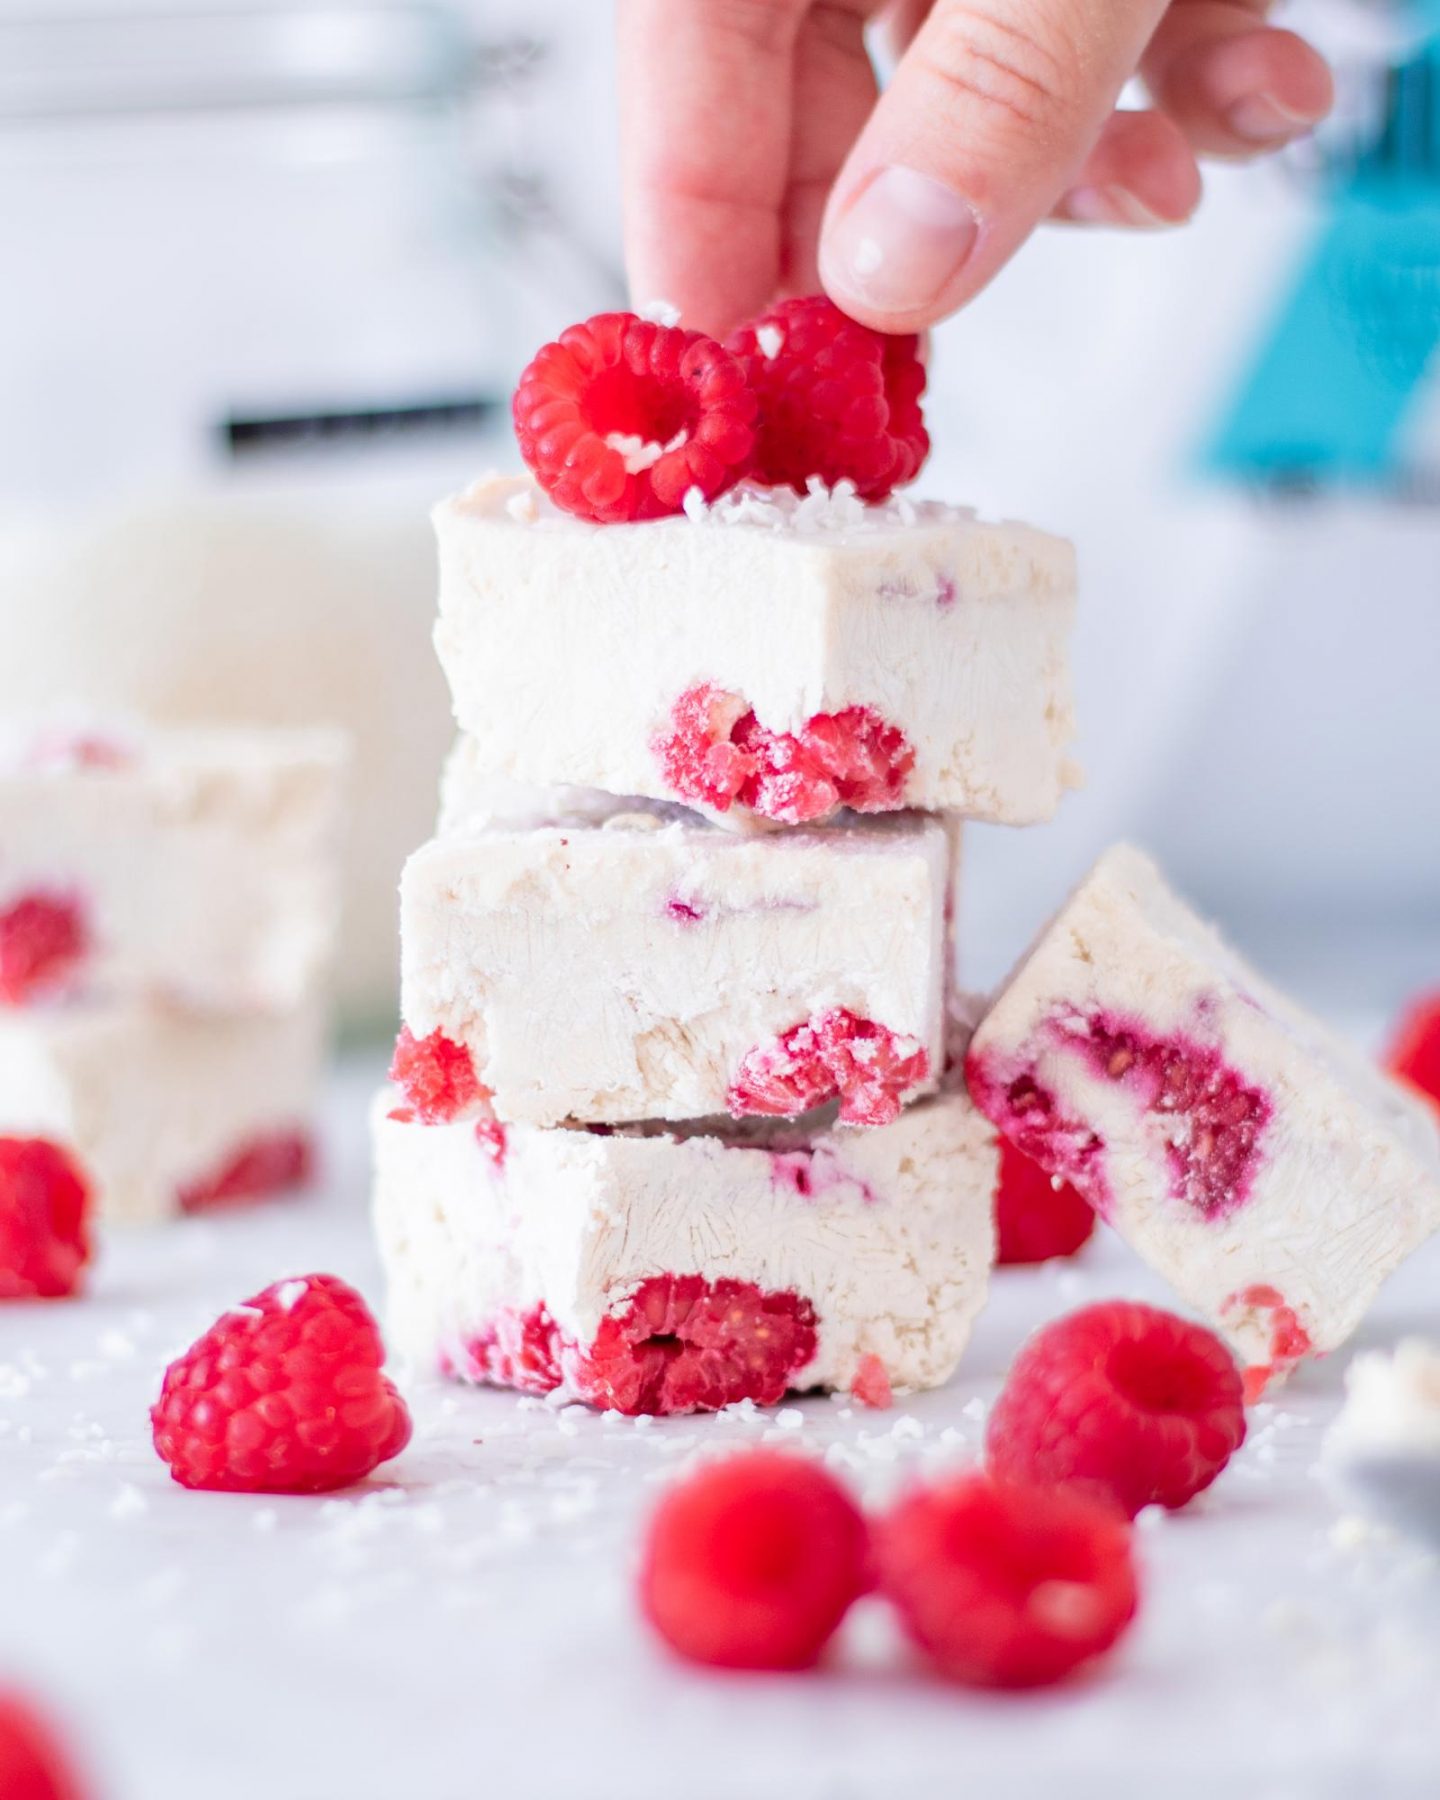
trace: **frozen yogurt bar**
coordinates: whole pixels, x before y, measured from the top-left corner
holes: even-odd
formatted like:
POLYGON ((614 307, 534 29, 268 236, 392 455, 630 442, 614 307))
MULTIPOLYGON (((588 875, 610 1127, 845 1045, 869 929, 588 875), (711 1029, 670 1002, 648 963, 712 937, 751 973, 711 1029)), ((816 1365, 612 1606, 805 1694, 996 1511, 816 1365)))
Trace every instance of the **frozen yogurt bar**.
POLYGON ((101 1221, 135 1223, 280 1191, 306 1180, 313 1163, 311 1121, 321 1070, 325 1031, 321 1007, 313 1001, 286 1014, 254 1014, 229 1020, 175 1014, 134 1002, 0 1012, 0 1136, 50 1139, 61 1147, 85 1174, 101 1221))
POLYGON ((402 1006, 405 1028, 395 1071, 426 1118, 453 1116, 463 1103, 487 1101, 498 1119, 536 1124, 692 1119, 720 1113, 795 1116, 837 1098, 846 1123, 882 1125, 908 1100, 935 1089, 942 1065, 951 867, 950 841, 940 823, 910 814, 760 837, 724 832, 689 814, 617 811, 581 811, 568 822, 521 828, 459 829, 430 842, 409 859, 401 882, 402 1006), (438 1058, 462 1078, 448 1099, 434 1097, 438 1058))
POLYGON ((1047 819, 1077 777, 1068 753, 1073 730, 1067 650, 1076 582, 1070 545, 1023 525, 982 523, 964 509, 898 499, 869 507, 846 495, 741 489, 692 515, 600 527, 558 512, 529 480, 491 477, 436 510, 441 577, 437 649, 479 769, 523 783, 575 786, 684 802, 738 825, 799 824, 823 819, 844 806, 867 813, 919 807, 1018 825, 1047 819))
POLYGON ((566 1396, 625 1413, 713 1410, 739 1400, 773 1404, 789 1389, 909 1389, 939 1385, 955 1368, 983 1301, 993 1257, 992 1206, 997 1164, 993 1134, 962 1092, 943 1092, 872 1132, 753 1125, 672 1133, 652 1127, 608 1130, 514 1126, 478 1137, 470 1122, 427 1127, 407 1119, 393 1091, 382 1095, 375 1111, 376 1222, 389 1288, 388 1342, 413 1364, 465 1379, 566 1396))
POLYGON ((210 1013, 288 1009, 302 1000, 329 962, 339 906, 337 855, 345 740, 329 731, 239 729, 63 731, 38 727, 12 730, 0 753, 0 1005, 25 1005, 53 999, 146 1000, 210 1013))
POLYGON ((1385 1277, 1440 1225, 1440 1166, 1434 1122, 1423 1107, 1265 982, 1170 891, 1150 859, 1121 846, 1103 855, 1010 978, 975 1032, 965 1066, 971 1095, 1003 1134, 1056 1177, 1071 1182, 1153 1268, 1227 1336, 1244 1362, 1251 1396, 1306 1357, 1333 1350, 1352 1334, 1385 1277))

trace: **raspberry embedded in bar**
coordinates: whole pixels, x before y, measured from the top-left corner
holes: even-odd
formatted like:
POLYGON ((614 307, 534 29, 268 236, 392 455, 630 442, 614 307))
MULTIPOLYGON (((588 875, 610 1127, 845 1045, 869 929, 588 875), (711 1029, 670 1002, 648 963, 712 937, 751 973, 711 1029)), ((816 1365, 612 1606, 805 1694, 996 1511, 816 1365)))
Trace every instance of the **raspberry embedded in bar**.
POLYGON ((835 1099, 847 1124, 884 1124, 908 1101, 933 1090, 941 1077, 953 857, 943 826, 911 815, 761 838, 736 836, 697 819, 623 810, 614 802, 609 819, 502 829, 460 829, 434 840, 411 857, 402 879, 402 1010, 408 1034, 397 1054, 396 1079, 423 1120, 473 1112, 483 1089, 498 1119, 542 1124, 691 1119, 723 1113, 793 1116, 835 1099))
POLYGON ((574 786, 686 803, 742 828, 815 822, 844 807, 873 812, 917 807, 1017 825, 1048 819, 1078 777, 1068 751, 1073 730, 1067 645, 1074 603, 1074 558, 1068 543, 1022 525, 981 523, 966 509, 896 499, 866 507, 851 495, 740 488, 690 516, 599 526, 560 513, 530 480, 489 477, 436 511, 442 577, 436 643, 477 772, 533 784, 574 786))

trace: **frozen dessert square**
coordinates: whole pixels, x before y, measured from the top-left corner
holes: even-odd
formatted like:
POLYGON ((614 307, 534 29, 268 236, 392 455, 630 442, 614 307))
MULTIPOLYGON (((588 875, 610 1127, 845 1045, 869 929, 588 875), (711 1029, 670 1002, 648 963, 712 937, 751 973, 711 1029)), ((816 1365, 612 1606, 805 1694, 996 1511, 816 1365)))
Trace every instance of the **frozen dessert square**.
POLYGON ((581 812, 566 824, 458 830, 429 842, 410 859, 401 882, 402 1006, 405 1027, 395 1072, 426 1118, 488 1103, 498 1119, 536 1124, 692 1119, 714 1114, 796 1116, 837 1098, 846 1124, 885 1124, 905 1102, 935 1089, 942 1065, 951 867, 950 840, 939 822, 910 815, 768 836, 728 834, 691 815, 617 811, 581 812), (437 1058, 461 1074, 448 1098, 433 1096, 437 1058))
POLYGON ((773 1404, 788 1390, 860 1388, 868 1394, 938 1385, 955 1369, 984 1298, 993 1256, 994 1137, 962 1091, 947 1091, 908 1110, 893 1124, 865 1133, 838 1132, 824 1118, 796 1127, 714 1124, 680 1133, 654 1128, 510 1127, 478 1134, 469 1121, 427 1128, 407 1118, 393 1091, 381 1095, 374 1116, 377 1230, 389 1288, 388 1342, 415 1365, 474 1381, 560 1395, 627 1413, 711 1410, 742 1400, 773 1404))
POLYGON ((329 963, 339 907, 337 854, 345 744, 337 732, 263 729, 63 730, 43 726, 12 729, 0 760, 0 1005, 27 1005, 50 1000, 146 1000, 210 1013, 285 1010, 302 1001, 329 963))
POLYGON ((682 801, 738 825, 814 823, 839 810, 937 809, 1015 825, 1047 819, 1077 777, 1068 753, 1073 728, 1067 648, 1076 584, 1071 546, 1023 525, 982 523, 968 510, 899 499, 871 507, 841 496, 741 489, 690 517, 597 526, 558 512, 529 480, 491 477, 436 510, 442 580, 436 642, 461 728, 473 737, 478 768, 517 781, 682 801))
POLYGON ((1001 990, 972 1039, 966 1067, 971 1094, 1003 1134, 1055 1176, 1070 1182, 1185 1299, 1226 1334, 1244 1363, 1252 1397, 1304 1358, 1333 1350, 1353 1333, 1385 1277, 1440 1225, 1440 1164, 1434 1123, 1426 1109, 1264 981, 1170 890, 1149 858, 1123 845, 1103 855, 1001 990))
POLYGON ((60 1145, 83 1172, 102 1222, 141 1223, 290 1189, 307 1179, 314 1165, 312 1119, 322 1067, 325 1031, 322 1008, 314 1000, 287 1013, 255 1014, 228 1019, 178 1014, 133 1002, 0 1012, 0 1136, 44 1139, 60 1145))

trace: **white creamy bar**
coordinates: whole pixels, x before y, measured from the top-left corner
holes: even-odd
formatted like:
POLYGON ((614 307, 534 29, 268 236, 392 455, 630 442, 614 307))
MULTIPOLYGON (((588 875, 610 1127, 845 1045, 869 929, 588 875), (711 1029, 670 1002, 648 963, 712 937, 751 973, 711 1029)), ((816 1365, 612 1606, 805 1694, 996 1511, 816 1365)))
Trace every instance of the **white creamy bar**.
POLYGON ((62 735, 39 727, 24 737, 13 735, 0 768, 0 978, 11 1001, 62 995, 95 999, 143 998, 213 1012, 268 1011, 298 1004, 328 966, 339 912, 338 840, 345 745, 341 735, 325 730, 195 729, 62 735), (59 909, 69 942, 31 977, 37 928, 26 921, 39 907, 42 917, 59 909))
POLYGON ((419 1367, 541 1392, 559 1388, 572 1397, 630 1412, 705 1409, 747 1397, 773 1403, 788 1388, 844 1388, 879 1375, 897 1388, 934 1387, 953 1372, 985 1295, 993 1253, 994 1137, 960 1091, 934 1096, 872 1133, 721 1127, 718 1135, 514 1126, 484 1144, 467 1123, 427 1127, 390 1117, 397 1095, 382 1094, 375 1111, 376 1223, 389 1289, 387 1338, 393 1349, 419 1367))
POLYGON ((1429 1112, 1265 982, 1169 891, 1151 861, 1121 846, 1103 856, 1008 981, 975 1033, 966 1064, 971 1093, 998 1127, 1053 1174, 1071 1181, 1157 1271, 1230 1338, 1245 1363, 1251 1394, 1307 1356, 1333 1350, 1354 1331, 1383 1279, 1440 1224, 1440 1158, 1429 1112))
POLYGON ((86 1174, 102 1221, 137 1223, 294 1185, 307 1174, 312 1158, 311 1123, 322 1067, 325 1032, 322 1008, 313 1001, 288 1013, 221 1019, 178 1015, 135 1002, 0 1012, 0 1136, 48 1138, 64 1147, 86 1174))
POLYGON ((539 1124, 691 1119, 727 1111, 802 1111, 839 1093, 854 1121, 934 1088, 942 1064, 951 860, 946 832, 939 823, 910 815, 763 837, 725 833, 694 817, 619 812, 529 829, 456 830, 427 844, 409 860, 401 881, 402 1013, 416 1039, 438 1032, 465 1048, 499 1118, 539 1124), (905 1064, 887 1097, 864 1093, 844 1077, 796 1108, 772 1102, 753 1085, 771 1077, 788 1035, 834 1022, 863 1035, 855 1054, 885 1084, 874 1054, 892 1053, 905 1064), (885 1043, 880 1053, 863 1041, 873 1026, 885 1043))
MULTIPOLYGON (((572 785, 701 804, 704 797, 678 783, 659 747, 674 732, 677 702, 703 688, 723 697, 713 709, 721 742, 748 708, 784 766, 806 767, 809 750, 790 741, 814 722, 863 707, 902 734, 914 763, 895 794, 865 802, 865 811, 907 806, 1020 825, 1049 818, 1076 775, 1067 753, 1073 732, 1067 649, 1076 586, 1070 545, 1023 525, 982 523, 966 510, 898 500, 870 508, 841 498, 736 491, 700 516, 598 527, 558 512, 527 479, 490 478, 436 509, 442 583, 436 641, 461 728, 473 736, 478 767, 523 782, 572 785)), ((773 795, 755 804, 782 824, 823 815, 788 811, 773 795)), ((733 823, 756 823, 756 810, 737 799, 721 808, 733 823)))

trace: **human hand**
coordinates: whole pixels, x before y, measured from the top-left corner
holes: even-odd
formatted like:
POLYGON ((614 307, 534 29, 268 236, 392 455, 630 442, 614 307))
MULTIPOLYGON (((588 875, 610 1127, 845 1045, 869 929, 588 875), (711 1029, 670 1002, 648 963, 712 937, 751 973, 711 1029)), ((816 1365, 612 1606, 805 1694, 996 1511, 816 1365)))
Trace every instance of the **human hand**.
POLYGON ((1267 0, 888 0, 618 0, 627 261, 633 293, 674 302, 689 325, 722 334, 780 294, 824 290, 853 317, 888 332, 925 328, 971 300, 1045 217, 1137 228, 1183 222, 1201 194, 1196 156, 1248 157, 1276 149, 1307 130, 1329 110, 1333 90, 1325 61, 1297 35, 1266 25, 1267 0), (903 52, 893 81, 880 96, 862 34, 869 17, 882 15, 903 52), (1121 87, 1138 71, 1156 102, 1152 110, 1116 112, 1121 87))

